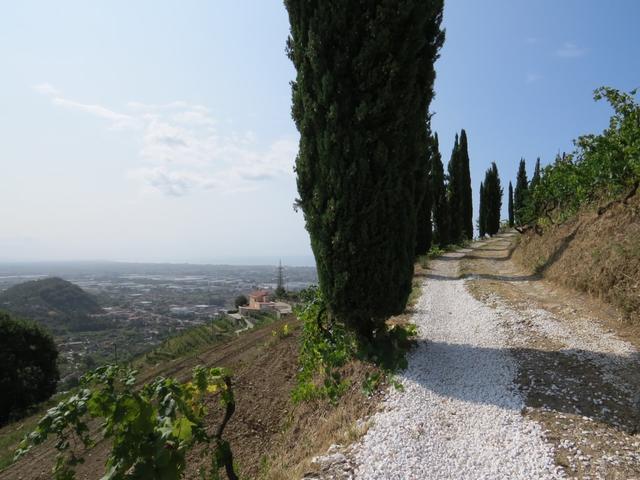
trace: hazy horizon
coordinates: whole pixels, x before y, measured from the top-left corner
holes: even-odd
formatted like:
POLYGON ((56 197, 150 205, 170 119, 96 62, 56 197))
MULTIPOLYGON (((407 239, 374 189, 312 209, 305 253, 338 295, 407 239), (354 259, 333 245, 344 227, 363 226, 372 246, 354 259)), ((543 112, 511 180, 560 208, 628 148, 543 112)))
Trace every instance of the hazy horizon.
POLYGON ((266 256, 244 257, 222 257, 191 261, 152 261, 118 260, 93 259, 77 260, 71 259, 49 260, 44 259, 26 260, 12 260, 0 259, 0 269, 9 266, 65 265, 141 265, 161 265, 178 266, 182 265, 197 266, 218 266, 267 267, 278 266, 281 261, 283 267, 316 267, 313 255, 306 256, 288 256, 275 258, 266 256))

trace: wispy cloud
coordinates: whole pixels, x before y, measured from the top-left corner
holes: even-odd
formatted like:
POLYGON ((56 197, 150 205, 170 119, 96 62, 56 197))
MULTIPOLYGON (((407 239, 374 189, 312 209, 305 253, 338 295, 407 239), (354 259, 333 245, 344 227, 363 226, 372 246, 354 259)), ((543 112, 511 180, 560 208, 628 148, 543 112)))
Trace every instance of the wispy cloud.
POLYGON ((48 83, 42 83, 35 86, 34 85, 34 90, 42 94, 47 95, 55 96, 59 95, 60 92, 51 85, 48 83))
POLYGON ((126 172, 126 176, 142 183, 145 190, 158 191, 170 196, 183 196, 195 189, 212 189, 222 192, 235 192, 255 189, 261 182, 292 174, 293 163, 297 150, 297 142, 290 138, 280 139, 265 147, 258 146, 254 133, 250 131, 223 133, 217 129, 218 122, 207 107, 180 101, 163 104, 147 104, 129 101, 123 113, 99 104, 82 103, 65 97, 51 85, 44 83, 33 88, 38 92, 50 98, 53 105, 66 109, 78 111, 107 121, 110 129, 130 131, 140 139, 139 164, 126 172))
POLYGON ((525 38, 525 41, 527 44, 532 45, 539 43, 540 39, 536 37, 531 37, 533 36, 525 38))
POLYGON ((556 56, 563 58, 575 58, 582 57, 586 55, 588 51, 586 48, 579 47, 575 44, 570 42, 565 42, 561 47, 556 50, 556 56))

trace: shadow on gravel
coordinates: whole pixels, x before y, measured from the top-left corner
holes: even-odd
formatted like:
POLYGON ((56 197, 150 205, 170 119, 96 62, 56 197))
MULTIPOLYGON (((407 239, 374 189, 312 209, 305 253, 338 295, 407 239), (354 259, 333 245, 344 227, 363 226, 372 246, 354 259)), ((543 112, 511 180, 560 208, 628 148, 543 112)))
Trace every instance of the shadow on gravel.
POLYGON ((436 258, 435 260, 442 261, 452 261, 464 259, 487 260, 502 261, 506 261, 510 260, 517 246, 510 242, 505 244, 505 248, 501 249, 489 248, 485 248, 481 245, 474 247, 469 247, 465 250, 467 251, 461 250, 455 253, 463 253, 463 256, 448 256, 444 255, 436 258), (487 256, 473 255, 474 252, 483 252, 508 253, 504 256, 487 256))
POLYGON ((501 380, 500 366, 504 361, 504 355, 512 355, 520 366, 514 384, 519 390, 526 407, 537 408, 588 418, 632 435, 640 432, 640 414, 638 402, 638 386, 633 386, 635 397, 607 380, 601 366, 637 365, 640 360, 640 355, 636 353, 630 356, 618 356, 573 349, 557 351, 544 351, 527 348, 497 349, 439 342, 418 341, 419 348, 425 348, 436 361, 427 363, 423 372, 400 375, 417 382, 426 389, 444 397, 450 397, 467 402, 492 405, 511 410, 519 410, 523 407, 519 400, 501 390, 492 380, 501 380), (484 370, 492 372, 483 378, 484 370), (462 364, 459 359, 466 359, 462 364))
POLYGON ((451 281, 467 279, 483 279, 509 282, 532 281, 536 281, 541 279, 540 275, 505 275, 483 274, 463 274, 455 276, 448 276, 429 273, 419 273, 415 276, 441 281, 451 281))

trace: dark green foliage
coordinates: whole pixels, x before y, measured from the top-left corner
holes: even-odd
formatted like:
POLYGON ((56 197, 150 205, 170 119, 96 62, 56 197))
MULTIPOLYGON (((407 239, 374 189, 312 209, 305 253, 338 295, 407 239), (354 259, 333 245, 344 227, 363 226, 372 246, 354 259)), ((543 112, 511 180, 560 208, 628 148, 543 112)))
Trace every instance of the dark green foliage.
POLYGON ((239 295, 235 298, 234 303, 235 307, 237 308, 241 306, 245 306, 249 304, 249 302, 246 296, 244 295, 239 295))
POLYGON ((484 184, 482 181, 480 184, 479 202, 480 200, 479 209, 479 218, 478 222, 479 236, 481 238, 485 236, 486 232, 486 210, 485 195, 484 184))
POLYGON ((531 180, 529 184, 529 191, 533 191, 538 183, 540 182, 541 173, 540 162, 540 158, 538 157, 536 161, 536 162, 533 175, 531 180))
POLYGON ((55 392, 59 375, 57 364, 58 351, 52 338, 45 330, 35 323, 13 319, 10 315, 4 312, 0 312, 0 424, 4 423, 14 414, 19 414, 29 407, 47 399, 55 392))
POLYGON ((460 211, 462 222, 462 231, 463 239, 470 240, 473 238, 473 207, 472 192, 470 170, 470 162, 468 152, 468 144, 466 132, 463 128, 460 135, 459 154, 460 188, 461 189, 460 196, 461 200, 460 211))
POLYGON ((40 280, 30 281, 15 285, 0 294, 0 307, 15 314, 31 319, 45 325, 55 332, 61 332, 67 330, 77 331, 86 330, 97 330, 108 328, 110 324, 102 320, 91 318, 92 314, 103 313, 101 308, 94 297, 72 283, 59 278, 52 277, 40 280))
POLYGON ((292 31, 286 49, 298 73, 292 85, 292 115, 301 136, 296 166, 299 199, 296 203, 303 211, 317 265, 319 281, 331 317, 342 320, 367 338, 384 323, 384 319, 403 310, 410 292, 415 251, 417 182, 424 176, 424 156, 428 146, 428 108, 433 95, 434 63, 444 39, 441 27, 443 0, 381 0, 376 2, 285 0, 292 31))
POLYGON ((461 132, 460 137, 456 134, 454 145, 448 167, 448 192, 450 219, 450 239, 451 243, 460 243, 473 238, 473 216, 472 195, 469 162, 467 139, 466 133, 463 128, 461 132))
POLYGON ((433 143, 432 169, 431 172, 431 189, 433 201, 433 241, 443 248, 450 244, 450 218, 448 201, 447 196, 447 186, 445 182, 444 168, 439 150, 438 137, 435 133, 433 143))
POLYGON ((542 170, 540 178, 536 183, 524 210, 526 223, 538 222, 542 217, 547 221, 560 222, 576 213, 581 206, 607 199, 614 199, 621 196, 623 202, 636 193, 640 182, 640 106, 635 100, 636 90, 626 93, 607 87, 602 87, 593 92, 596 100, 606 99, 614 109, 608 128, 598 135, 591 134, 582 136, 575 141, 576 149, 572 154, 559 155, 553 164, 547 166, 542 170))
MULTIPOLYGON (((513 193, 513 189, 511 181, 509 182, 508 193, 508 217, 509 227, 513 227, 515 223, 514 216, 513 193)), ((539 162, 538 160, 537 167, 539 167, 539 162)))
POLYGON ((435 154, 434 147, 437 148, 437 137, 429 136, 429 147, 424 158, 424 170, 426 173, 418 184, 418 192, 422 193, 422 198, 417 207, 416 244, 416 255, 425 255, 429 250, 432 243, 432 217, 433 199, 431 171, 431 165, 435 154))
POLYGON ((107 460, 103 479, 118 480, 134 479, 145 480, 184 478, 188 453, 196 446, 200 447, 200 455, 210 458, 209 465, 200 468, 199 475, 202 479, 219 479, 219 469, 224 468, 229 480, 237 480, 229 443, 222 438, 225 427, 235 411, 235 402, 230 375, 225 369, 196 366, 193 371, 193 381, 183 384, 172 378, 159 378, 136 389, 136 370, 109 364, 85 375, 81 380, 81 390, 48 411, 34 431, 25 438, 16 454, 17 458, 27 453, 35 445, 42 444, 51 434, 56 437, 55 447, 59 452, 52 472, 55 480, 71 480, 75 478, 75 466, 82 462, 87 449, 96 443, 89 430, 91 420, 100 420, 103 439, 111 441, 111 449, 107 460), (214 433, 208 433, 205 421, 207 413, 205 398, 217 393, 224 411, 223 418, 214 433))
POLYGON ((496 164, 492 161, 491 167, 485 172, 485 179, 483 183, 483 204, 485 228, 486 233, 490 235, 495 235, 500 230, 500 215, 502 203, 502 198, 503 192, 496 164))
POLYGON ((525 216, 524 209, 528 194, 528 183, 525 160, 521 158, 519 165, 514 193, 514 199, 513 203, 514 213, 514 220, 517 225, 521 225, 525 222, 524 218, 525 216))
POLYGON ((463 230, 463 218, 461 214, 462 210, 462 191, 460 169, 459 142, 458 134, 456 134, 454 144, 448 166, 448 182, 447 186, 448 194, 449 226, 450 243, 457 243, 462 240, 463 230))

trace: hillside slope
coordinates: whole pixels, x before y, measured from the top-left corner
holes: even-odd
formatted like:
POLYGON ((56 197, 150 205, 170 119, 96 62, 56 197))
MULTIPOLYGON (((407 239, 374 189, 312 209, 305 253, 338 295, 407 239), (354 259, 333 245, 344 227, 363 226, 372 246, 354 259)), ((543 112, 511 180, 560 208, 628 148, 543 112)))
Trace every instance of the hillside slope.
POLYGON ((521 236, 519 243, 513 254, 514 260, 526 268, 560 284, 587 292, 608 302, 620 309, 629 320, 638 323, 640 312, 640 195, 636 195, 627 204, 619 203, 611 205, 606 211, 599 215, 595 207, 586 208, 570 220, 562 224, 543 228, 542 234, 536 233, 532 230, 521 236))
POLYGON ((17 315, 37 321, 47 326, 55 332, 63 330, 93 330, 103 328, 102 322, 92 319, 91 315, 102 313, 103 311, 94 297, 72 283, 57 277, 52 277, 39 280, 29 281, 13 286, 0 294, 0 308, 17 315))
MULTIPOLYGON (((151 366, 139 365, 138 382, 147 382, 158 376, 172 376, 182 381, 190 379, 194 365, 223 366, 232 370, 236 410, 225 431, 225 438, 230 442, 241 478, 264 478, 270 480, 282 480, 301 477, 308 469, 312 456, 324 451, 334 442, 343 442, 357 436, 359 431, 355 424, 360 415, 372 414, 379 396, 366 396, 361 387, 366 374, 371 368, 355 362, 347 366, 344 375, 351 385, 343 401, 335 406, 327 402, 314 402, 294 404, 291 399, 291 391, 295 385, 299 367, 297 355, 300 331, 298 320, 279 321, 247 331, 234 338, 195 353, 165 360, 151 366), (290 329, 287 336, 273 334, 281 331, 286 323, 290 329)), ((0 472, 0 480, 49 480, 51 468, 55 462, 55 451, 51 440, 24 458, 0 472)), ((77 479, 92 480, 101 478, 109 448, 107 442, 98 442, 78 470, 77 479)), ((198 468, 208 462, 208 457, 200 457, 200 449, 189 453, 189 465, 185 479, 192 480, 199 479, 198 468)), ((209 429, 217 428, 221 417, 219 397, 213 396, 207 399, 207 405, 211 412, 209 429)), ((12 436, 11 428, 0 429, 0 446, 4 436, 12 436)), ((6 450, 13 450, 16 445, 6 443, 6 450)))

